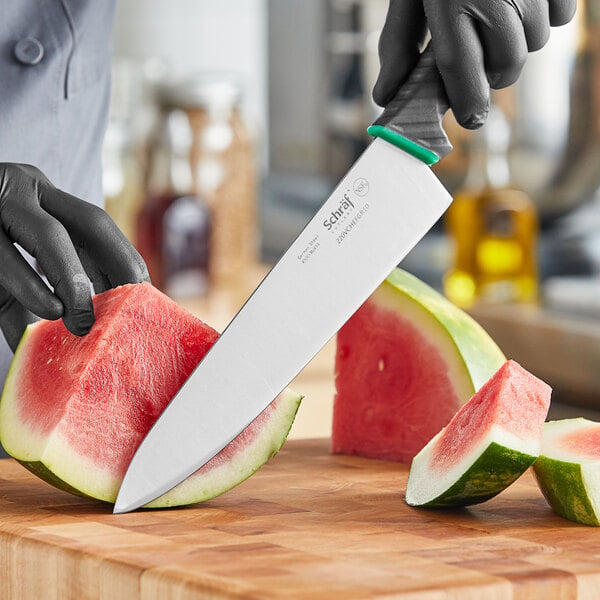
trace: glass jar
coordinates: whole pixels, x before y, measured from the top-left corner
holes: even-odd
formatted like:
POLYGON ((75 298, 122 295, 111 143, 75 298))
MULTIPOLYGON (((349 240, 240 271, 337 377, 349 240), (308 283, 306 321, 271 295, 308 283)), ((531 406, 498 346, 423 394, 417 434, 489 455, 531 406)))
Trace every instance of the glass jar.
POLYGON ((185 111, 191 130, 190 160, 191 170, 191 186, 194 193, 205 201, 210 210, 211 230, 208 269, 211 281, 219 283, 235 280, 243 271, 257 262, 258 252, 257 207, 257 191, 255 157, 251 141, 240 111, 241 87, 234 78, 217 75, 206 75, 164 86, 159 92, 160 104, 169 111, 185 111))

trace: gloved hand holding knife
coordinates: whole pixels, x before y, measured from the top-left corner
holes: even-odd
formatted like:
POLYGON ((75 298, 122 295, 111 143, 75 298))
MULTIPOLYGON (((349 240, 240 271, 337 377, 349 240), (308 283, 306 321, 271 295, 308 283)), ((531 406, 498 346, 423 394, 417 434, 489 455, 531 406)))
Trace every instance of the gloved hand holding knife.
POLYGON ((577 0, 390 0, 389 9, 379 42, 381 69, 373 91, 374 101, 384 107, 410 75, 419 57, 419 53, 429 30, 435 61, 442 77, 450 105, 459 124, 468 129, 478 128, 485 122, 489 109, 490 88, 499 89, 510 85, 517 80, 526 61, 528 53, 541 49, 548 41, 551 26, 565 25, 574 17, 577 0))

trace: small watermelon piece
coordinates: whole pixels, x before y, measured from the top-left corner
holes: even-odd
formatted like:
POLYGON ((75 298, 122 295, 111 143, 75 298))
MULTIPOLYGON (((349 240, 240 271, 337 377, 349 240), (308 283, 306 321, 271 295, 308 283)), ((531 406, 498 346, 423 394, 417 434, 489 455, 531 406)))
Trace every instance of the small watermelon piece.
POLYGON ((534 465, 534 472, 540 488, 551 507, 560 516, 579 523, 600 526, 600 423, 583 418, 574 418, 545 423, 542 439, 541 453, 534 465))
MULTIPOLYGON (((218 333, 148 283, 121 286, 94 296, 95 323, 88 335, 80 337, 70 334, 61 321, 40 321, 28 327, 15 353, 0 401, 0 438, 7 452, 34 473, 60 489, 113 503, 132 456, 145 435, 177 391, 218 337, 218 333)), ((194 503, 215 497, 246 479, 280 449, 292 425, 301 397, 286 389, 237 437, 201 469, 149 506, 169 506, 194 503)))
POLYGON ((335 396, 332 435, 332 452, 408 463, 441 428, 446 425, 457 411, 506 360, 498 346, 476 321, 422 281, 405 271, 397 268, 339 331, 337 339, 335 396))
POLYGON ((457 413, 446 427, 437 434, 413 460, 406 489, 406 501, 409 505, 434 507, 463 506, 484 502, 496 495, 512 483, 533 464, 540 452, 543 425, 549 408, 551 387, 509 359, 457 413))

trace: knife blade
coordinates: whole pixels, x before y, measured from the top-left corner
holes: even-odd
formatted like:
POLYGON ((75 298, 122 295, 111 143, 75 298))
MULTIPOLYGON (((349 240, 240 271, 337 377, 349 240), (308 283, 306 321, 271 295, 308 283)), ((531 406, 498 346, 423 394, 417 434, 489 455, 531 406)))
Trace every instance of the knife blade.
POLYGON ((452 149, 440 124, 448 104, 432 54, 426 49, 408 81, 369 131, 376 137, 274 267, 262 281, 164 411, 135 452, 119 491, 113 512, 122 513, 139 508, 170 490, 206 463, 238 435, 270 404, 369 296, 439 218, 451 202, 451 197, 427 166, 452 149))

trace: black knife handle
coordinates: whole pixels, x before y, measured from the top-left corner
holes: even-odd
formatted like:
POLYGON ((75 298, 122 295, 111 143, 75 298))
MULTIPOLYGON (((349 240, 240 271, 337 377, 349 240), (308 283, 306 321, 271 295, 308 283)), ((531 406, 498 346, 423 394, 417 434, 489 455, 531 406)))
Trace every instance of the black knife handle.
POLYGON ((436 63, 430 43, 420 57, 409 77, 386 107, 379 117, 369 129, 371 135, 381 137, 413 154, 428 164, 433 164, 445 156, 452 150, 452 146, 442 126, 442 120, 449 107, 444 85, 436 63), (403 139, 409 142, 404 144, 403 139))

